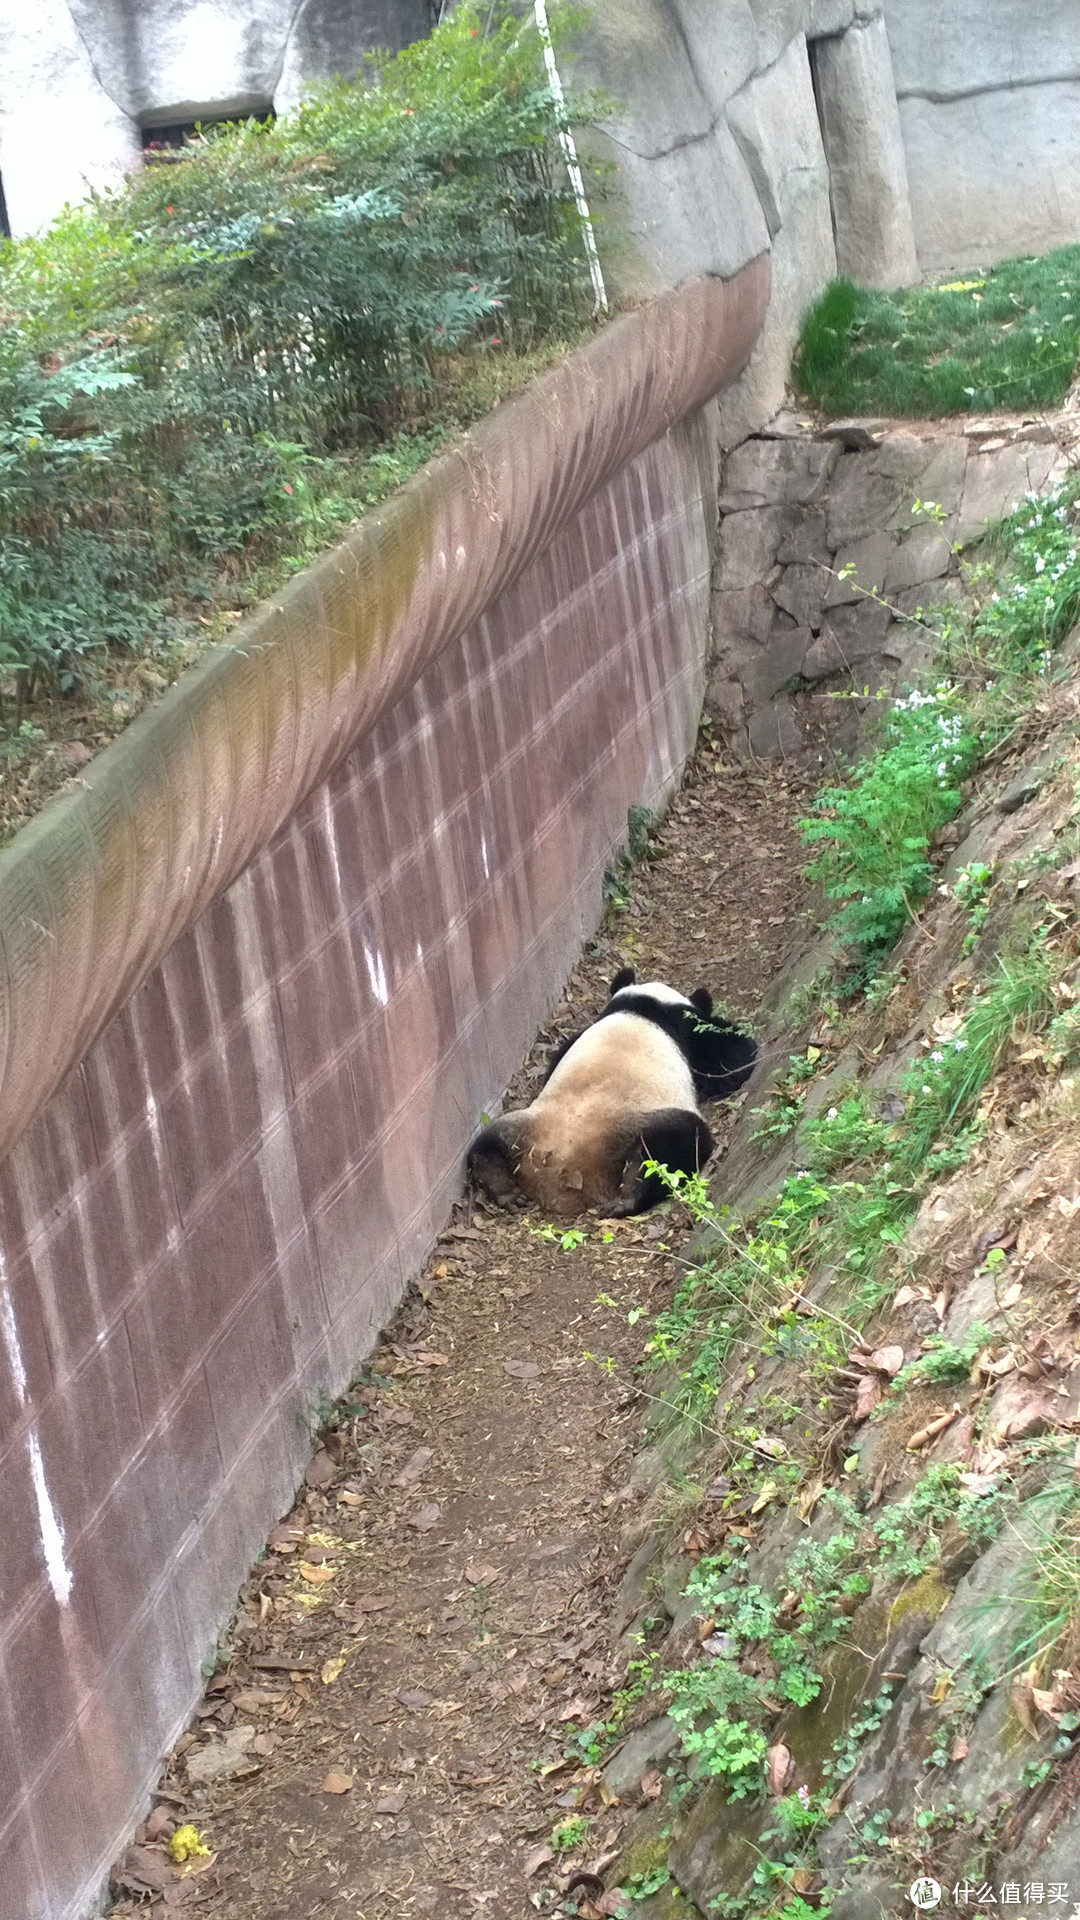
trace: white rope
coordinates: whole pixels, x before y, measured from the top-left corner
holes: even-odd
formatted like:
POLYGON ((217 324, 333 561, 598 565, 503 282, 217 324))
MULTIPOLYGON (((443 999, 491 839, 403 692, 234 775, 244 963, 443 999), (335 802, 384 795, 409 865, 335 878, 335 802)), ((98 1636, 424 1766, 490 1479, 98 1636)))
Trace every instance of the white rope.
POLYGON ((586 254, 594 297, 594 314, 606 313, 609 305, 575 142, 567 120, 564 93, 554 54, 547 14, 546 0, 534 0, 534 17, 543 48, 545 65, 555 106, 559 140, 582 227, 586 254))

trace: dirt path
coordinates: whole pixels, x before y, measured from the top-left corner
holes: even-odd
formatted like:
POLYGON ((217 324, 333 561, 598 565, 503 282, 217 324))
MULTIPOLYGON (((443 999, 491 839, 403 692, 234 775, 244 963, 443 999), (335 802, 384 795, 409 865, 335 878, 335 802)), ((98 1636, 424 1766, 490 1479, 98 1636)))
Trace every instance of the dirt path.
MULTIPOLYGON (((306 1489, 243 1590, 229 1654, 165 1772, 156 1811, 129 1860, 115 1916, 136 1911, 135 1888, 156 1881, 166 1903, 220 1920, 384 1920, 528 1915, 583 1857, 572 1849, 527 1871, 587 1796, 589 1867, 616 1848, 631 1807, 604 1806, 591 1776, 557 1764, 625 1677, 612 1601, 640 1491, 627 1478, 644 1406, 634 1378, 643 1332, 626 1318, 635 1307, 654 1312, 669 1296, 684 1230, 662 1213, 603 1230, 587 1219, 585 1244, 567 1251, 539 1235, 540 1219, 508 1219, 464 1204, 354 1392, 356 1407, 313 1459, 306 1489), (201 1871, 175 1880, 159 1847, 175 1822, 194 1822, 213 1852, 201 1871), (199 1785, 199 1773, 223 1759, 230 1770, 199 1785)), ((510 1096, 525 1099, 552 1041, 600 1009, 613 970, 628 962, 688 989, 704 981, 735 1011, 752 1016, 763 987, 803 935, 802 854, 793 825, 806 800, 795 775, 731 770, 704 746, 646 862, 626 878, 626 903, 583 960, 510 1096)))

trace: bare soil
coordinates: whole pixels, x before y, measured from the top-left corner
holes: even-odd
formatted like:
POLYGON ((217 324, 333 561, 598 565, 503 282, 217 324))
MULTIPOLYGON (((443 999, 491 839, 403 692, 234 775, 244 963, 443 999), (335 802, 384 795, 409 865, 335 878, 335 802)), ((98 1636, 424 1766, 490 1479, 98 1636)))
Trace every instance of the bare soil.
MULTIPOLYGON (((513 1917, 534 1912, 581 1867, 604 1871, 634 1807, 612 1803, 574 1747, 574 1735, 604 1717, 627 1664, 614 1602, 643 1492, 629 1477, 650 1383, 635 1374, 649 1315, 669 1300, 688 1229, 670 1208, 627 1222, 583 1221, 585 1243, 568 1249, 541 1235, 542 1218, 491 1213, 466 1199, 308 1468, 306 1486, 242 1591, 223 1664, 165 1769, 154 1812, 119 1869, 114 1919, 141 1909, 146 1898, 223 1920, 387 1920, 426 1915, 513 1917), (180 1878, 162 1849, 174 1826, 192 1821, 211 1851, 180 1878), (585 1845, 552 1849, 553 1828, 582 1811, 591 1816, 585 1845), (199 1762, 230 1741, 235 1772, 197 1785, 199 1762)), ((705 982, 734 1013, 753 1018, 764 987, 805 938, 806 890, 795 823, 810 794, 799 773, 730 768, 705 744, 645 861, 624 878, 623 901, 574 973, 562 1004, 510 1092, 512 1105, 528 1099, 550 1044, 597 1013, 621 964, 688 989, 705 982)), ((711 1123, 722 1136, 731 1116, 714 1108, 711 1123)))

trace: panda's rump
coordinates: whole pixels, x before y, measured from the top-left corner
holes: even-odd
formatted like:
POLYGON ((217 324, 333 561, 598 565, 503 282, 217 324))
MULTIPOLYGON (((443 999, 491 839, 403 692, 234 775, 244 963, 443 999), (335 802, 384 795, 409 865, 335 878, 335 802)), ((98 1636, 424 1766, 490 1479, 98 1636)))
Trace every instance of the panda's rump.
POLYGON ((650 1114, 678 1110, 697 1115, 692 1073, 677 1043, 653 1022, 630 1013, 617 1013, 589 1028, 566 1053, 530 1109, 530 1139, 519 1177, 548 1205, 607 1206, 618 1198, 628 1157, 640 1152, 642 1125, 650 1114))

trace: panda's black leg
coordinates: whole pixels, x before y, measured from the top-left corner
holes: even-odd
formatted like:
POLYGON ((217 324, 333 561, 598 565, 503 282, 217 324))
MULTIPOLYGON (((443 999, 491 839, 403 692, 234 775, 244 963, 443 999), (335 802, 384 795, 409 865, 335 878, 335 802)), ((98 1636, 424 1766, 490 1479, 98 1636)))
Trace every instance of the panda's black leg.
POLYGON ((671 1171, 692 1174, 704 1167, 713 1149, 714 1139, 703 1117, 694 1111, 672 1108, 641 1116, 633 1146, 626 1160, 617 1200, 608 1210, 611 1217, 622 1217, 647 1210, 666 1197, 669 1190, 658 1175, 644 1173, 644 1162, 654 1161, 671 1171))
POLYGON ((477 1187, 490 1199, 502 1208, 518 1208, 526 1205, 526 1196, 517 1182, 517 1173, 520 1157, 516 1144, 508 1137, 500 1122, 495 1121, 476 1136, 468 1152, 466 1169, 477 1187))

